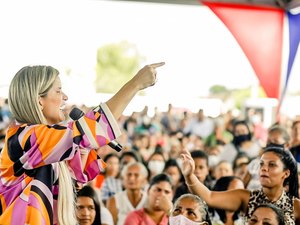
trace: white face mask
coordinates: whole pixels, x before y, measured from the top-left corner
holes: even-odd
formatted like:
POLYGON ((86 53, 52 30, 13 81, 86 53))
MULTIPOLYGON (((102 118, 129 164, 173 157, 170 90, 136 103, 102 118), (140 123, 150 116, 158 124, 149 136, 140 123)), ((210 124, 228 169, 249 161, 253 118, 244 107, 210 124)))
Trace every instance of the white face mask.
POLYGON ((178 216, 173 216, 169 217, 169 224, 172 225, 203 225, 208 223, 204 222, 195 222, 182 215, 176 215, 178 216))
POLYGON ((148 162, 148 167, 149 169, 152 173, 157 174, 162 173, 163 170, 165 165, 165 162, 162 161, 152 160, 148 162))
POLYGON ((220 157, 215 155, 209 155, 208 157, 208 161, 209 167, 214 167, 219 163, 220 159, 220 157))

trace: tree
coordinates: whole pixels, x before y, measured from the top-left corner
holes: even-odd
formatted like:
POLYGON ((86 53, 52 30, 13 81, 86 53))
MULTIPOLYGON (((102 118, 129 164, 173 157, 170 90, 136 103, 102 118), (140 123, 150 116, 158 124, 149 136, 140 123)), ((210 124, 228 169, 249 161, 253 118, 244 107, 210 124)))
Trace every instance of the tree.
POLYGON ((95 84, 96 92, 107 93, 114 93, 137 72, 143 59, 139 53, 135 45, 129 43, 125 41, 115 44, 109 44, 97 49, 97 54, 96 75, 95 84))
POLYGON ((214 85, 209 88, 209 92, 210 96, 222 99, 222 100, 226 100, 230 95, 230 90, 228 90, 225 86, 221 85, 214 85))
MULTIPOLYGON (((249 87, 242 89, 227 89, 225 86, 221 85, 213 85, 215 86, 211 86, 209 90, 210 96, 211 97, 218 98, 224 101, 228 100, 230 98, 234 100, 235 104, 236 107, 240 109, 246 99, 251 97, 251 87, 249 87)), ((263 87, 259 87, 259 90, 258 97, 266 97, 265 93, 262 88, 263 87)))

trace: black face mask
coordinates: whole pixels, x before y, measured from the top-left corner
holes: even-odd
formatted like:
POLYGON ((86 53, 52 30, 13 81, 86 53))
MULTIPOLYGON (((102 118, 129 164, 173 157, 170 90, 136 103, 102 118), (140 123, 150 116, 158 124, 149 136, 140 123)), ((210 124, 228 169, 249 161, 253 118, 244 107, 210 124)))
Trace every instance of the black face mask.
POLYGON ((270 142, 271 143, 267 143, 266 147, 274 147, 283 148, 284 150, 284 144, 278 144, 270 142))
POLYGON ((239 145, 244 142, 251 140, 251 135, 249 134, 245 134, 247 135, 242 135, 234 136, 233 140, 233 144, 238 145, 239 145))
POLYGON ((297 161, 300 160, 300 145, 296 145, 298 146, 294 146, 290 148, 291 153, 293 154, 297 161))

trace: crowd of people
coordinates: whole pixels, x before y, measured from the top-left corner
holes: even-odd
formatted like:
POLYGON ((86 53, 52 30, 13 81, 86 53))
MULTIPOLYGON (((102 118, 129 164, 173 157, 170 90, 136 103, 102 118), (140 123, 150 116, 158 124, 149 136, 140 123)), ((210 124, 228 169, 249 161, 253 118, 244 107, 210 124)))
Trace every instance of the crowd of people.
POLYGON ((62 90, 57 70, 53 67, 45 66, 24 67, 17 73, 10 86, 9 99, 4 103, 1 127, 0 184, 0 224, 76 224, 129 225, 133 224, 148 225, 171 225, 184 224, 231 225, 254 224, 287 225, 300 224, 299 176, 298 163, 300 159, 300 119, 285 124, 275 123, 258 134, 251 118, 245 118, 241 115, 235 117, 229 112, 216 118, 209 118, 201 108, 197 113, 176 109, 170 104, 166 112, 155 111, 154 116, 149 116, 147 106, 142 112, 134 112, 129 117, 122 114, 127 105, 138 91, 156 83, 156 69, 164 64, 158 63, 144 67, 108 101, 92 108, 80 107, 85 114, 74 121, 68 117, 70 110, 75 107, 66 105, 67 96, 62 90), (122 145, 122 151, 118 152, 106 145, 114 139, 122 145))

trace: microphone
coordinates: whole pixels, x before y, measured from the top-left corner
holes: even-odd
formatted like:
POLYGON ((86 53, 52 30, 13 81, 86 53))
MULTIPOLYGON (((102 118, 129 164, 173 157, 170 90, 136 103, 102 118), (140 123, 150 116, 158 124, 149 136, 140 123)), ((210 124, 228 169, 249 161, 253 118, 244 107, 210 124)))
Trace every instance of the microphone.
MULTIPOLYGON (((78 108, 73 108, 69 114, 69 115, 72 120, 77 121, 77 123, 76 124, 81 134, 86 134, 91 144, 98 147, 94 147, 94 148, 98 148, 99 147, 98 144, 93 137, 84 119, 83 120, 84 112, 78 108)), ((113 140, 107 144, 109 145, 109 146, 118 152, 122 151, 122 147, 117 141, 113 140)))

